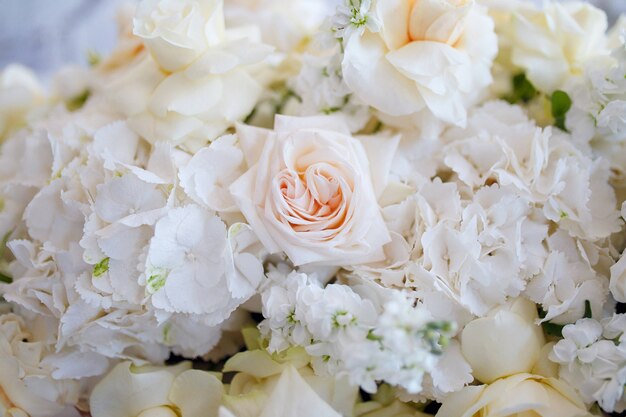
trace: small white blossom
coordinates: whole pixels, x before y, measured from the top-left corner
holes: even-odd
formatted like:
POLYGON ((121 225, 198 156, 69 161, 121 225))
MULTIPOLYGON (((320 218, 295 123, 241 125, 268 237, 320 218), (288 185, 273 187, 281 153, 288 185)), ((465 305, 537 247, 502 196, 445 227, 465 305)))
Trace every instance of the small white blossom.
POLYGON ((317 373, 345 376, 368 392, 376 392, 378 380, 402 387, 413 394, 421 391, 423 375, 434 369, 446 338, 454 330, 450 323, 433 321, 431 315, 423 308, 413 306, 405 296, 392 290, 377 289, 383 293, 382 305, 365 297, 350 286, 339 284, 330 284, 323 288, 316 280, 294 272, 286 277, 283 282, 269 288, 263 294, 263 312, 267 319, 259 325, 263 333, 269 340, 269 351, 280 351, 291 345, 305 346, 308 353, 313 356, 312 364, 317 373))
POLYGON ((623 336, 626 331, 626 320, 624 314, 616 314, 599 321, 589 318, 582 319, 563 328, 563 339, 556 343, 550 355, 550 359, 560 365, 559 376, 566 382, 576 389, 586 403, 591 404, 597 401, 603 410, 610 412, 620 412, 626 409, 626 397, 624 387, 626 383, 626 344, 623 336))

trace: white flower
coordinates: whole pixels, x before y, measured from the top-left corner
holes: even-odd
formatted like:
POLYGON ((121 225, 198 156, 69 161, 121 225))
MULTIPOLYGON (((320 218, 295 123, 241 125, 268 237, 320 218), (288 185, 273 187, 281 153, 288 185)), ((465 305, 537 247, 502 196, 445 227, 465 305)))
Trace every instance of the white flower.
POLYGON ((313 359, 312 364, 315 371, 323 375, 345 375, 351 383, 360 385, 367 392, 375 392, 377 388, 376 381, 382 381, 402 387, 411 393, 421 392, 423 375, 435 368, 442 344, 454 329, 450 322, 435 322, 425 309, 413 306, 412 302, 399 292, 384 289, 375 284, 350 286, 338 284, 330 284, 323 288, 318 282, 300 274, 293 273, 285 278, 285 282, 269 288, 263 295, 263 311, 266 318, 259 326, 269 341, 270 351, 281 351, 287 346, 304 346, 313 359))
POLYGON ((465 125, 467 102, 474 100, 476 95, 491 82, 490 68, 497 51, 497 41, 493 28, 493 22, 486 14, 485 9, 471 1, 395 0, 391 1, 377 1, 372 4, 372 10, 365 14, 363 8, 369 5, 370 1, 356 2, 360 7, 352 6, 345 24, 349 29, 356 25, 360 30, 343 30, 345 53, 342 67, 344 80, 357 97, 382 113, 391 116, 415 116, 426 109, 438 119, 458 125, 465 125), (368 23, 373 22, 372 15, 381 23, 372 27, 368 23))
POLYGON ((349 384, 344 378, 315 375, 309 365, 310 358, 300 348, 292 348, 280 355, 271 356, 261 350, 254 350, 238 353, 227 361, 224 367, 224 372, 237 372, 229 386, 223 400, 224 405, 220 410, 219 417, 285 417, 299 416, 308 417, 323 416, 336 417, 352 414, 358 391, 357 386, 349 384))
POLYGON ((607 279, 593 268, 600 269, 600 265, 611 258, 606 254, 593 254, 593 247, 569 236, 561 229, 548 238, 546 242, 549 252, 544 265, 539 273, 530 280, 524 294, 537 303, 547 312, 543 320, 559 324, 565 324, 573 322, 583 317, 585 310, 585 303, 589 301, 592 312, 600 314, 607 297, 607 279))
POLYGON ((184 143, 189 149, 196 149, 216 138, 237 121, 244 119, 253 109, 262 91, 261 83, 253 77, 247 67, 262 61, 271 51, 270 47, 260 44, 246 31, 229 31, 224 28, 223 0, 196 1, 146 0, 140 4, 135 21, 135 33, 141 36, 154 57, 142 54, 135 58, 132 63, 111 76, 104 92, 129 119, 130 127, 151 142, 167 141, 176 144, 184 143), (161 71, 159 64, 166 72, 161 71))
POLYGON ((473 113, 467 129, 452 129, 445 135, 449 143, 445 163, 469 186, 476 187, 493 179, 504 186, 512 186, 533 203, 541 206, 544 216, 569 231, 572 236, 595 240, 606 237, 620 229, 615 194, 608 181, 610 173, 608 164, 602 159, 593 159, 585 155, 573 145, 570 137, 564 133, 548 128, 542 130, 531 122, 519 107, 508 105, 502 102, 489 102, 473 113))
POLYGON ((297 109, 297 114, 308 116, 319 114, 333 114, 344 117, 352 133, 361 130, 371 117, 370 109, 353 96, 350 90, 343 80, 341 64, 342 57, 337 44, 330 49, 319 52, 312 50, 303 57, 303 64, 298 75, 289 82, 301 101, 297 109))
POLYGON ((191 362, 183 362, 175 366, 165 367, 135 367, 129 362, 121 362, 95 386, 90 398, 90 412, 93 417, 216 417, 224 389, 220 380, 212 373, 191 369, 191 362))
POLYGON ((624 343, 624 334, 626 327, 623 315, 616 315, 608 317, 601 322, 588 318, 579 320, 574 324, 569 324, 563 328, 563 339, 557 342, 550 354, 550 359, 560 365, 559 376, 577 390, 585 402, 589 404, 597 401, 603 410, 610 412, 616 411, 620 412, 626 409, 626 399, 624 395, 624 386, 626 382, 626 347, 624 343))
MULTIPOLYGON (((617 263, 610 267, 610 282, 609 286, 612 296, 619 302, 626 302, 626 257, 622 254, 617 263)), ((622 218, 626 219, 626 203, 623 203, 621 212, 622 214, 622 218)))
POLYGON ((174 72, 190 64, 210 47, 220 43, 224 36, 223 5, 223 0, 206 0, 202 1, 194 0, 144 0, 139 3, 134 21, 134 34, 142 38, 161 67, 168 72, 174 72))
POLYGON ((381 138, 375 142, 378 146, 373 148, 377 154, 368 154, 361 141, 351 136, 345 125, 333 118, 291 118, 278 116, 274 132, 238 126, 238 136, 250 169, 229 188, 238 206, 265 247, 273 254, 283 250, 295 265, 314 263, 318 265, 338 265, 355 264, 383 259, 382 246, 390 240, 377 203, 374 185, 384 188, 390 162, 397 144, 395 139, 381 138))
POLYGON ((239 234, 246 234, 245 225, 235 225, 228 232, 224 223, 216 216, 196 205, 187 206, 170 210, 167 215, 156 223, 155 234, 151 241, 146 262, 146 290, 151 296, 151 302, 154 307, 170 313, 182 313, 196 315, 205 325, 215 325, 222 322, 242 303, 252 296, 263 278, 263 269, 260 260, 255 256, 244 251, 255 242, 249 238, 241 242, 243 247, 231 247, 237 240, 239 234))
POLYGON ((44 132, 30 133, 23 132, 13 135, 2 144, 0 155, 0 176, 1 180, 0 193, 2 204, 2 210, 0 210, 0 235, 7 236, 18 230, 22 220, 24 210, 41 187, 45 185, 51 176, 53 159, 51 145, 44 132))
POLYGON ((487 317, 476 319, 465 326, 461 335, 461 349, 470 366, 476 379, 484 383, 491 383, 497 379, 518 373, 530 372, 539 358, 540 352, 545 342, 542 327, 535 322, 538 318, 535 304, 522 298, 518 298, 508 304, 492 310, 487 317))
POLYGON ((185 191, 196 203, 201 204, 212 210, 219 211, 236 211, 236 207, 228 188, 234 181, 244 173, 244 154, 236 143, 236 136, 228 135, 215 140, 210 146, 199 150, 179 172, 180 182, 185 191))
POLYGON ((24 126, 28 117, 28 112, 33 109, 36 105, 42 104, 44 100, 42 88, 34 73, 30 70, 20 65, 8 65, 0 74, 0 139, 4 138, 11 132, 24 126))
POLYGON ((338 7, 332 23, 332 30, 337 38, 349 38, 353 32, 357 32, 360 37, 366 29, 374 33, 379 31, 381 23, 376 15, 372 11, 372 0, 345 0, 344 4, 338 7))
POLYGON ((227 27, 252 27, 260 29, 262 41, 275 47, 282 52, 290 52, 297 51, 312 36, 318 31, 325 18, 333 12, 332 0, 227 0, 224 5, 227 27))
POLYGON ((511 45, 511 59, 514 64, 524 70, 531 83, 543 92, 550 93, 562 87, 568 78, 581 74, 587 64, 607 53, 605 43, 605 34, 607 27, 607 18, 604 12, 586 2, 579 1, 564 2, 547 2, 542 8, 522 7, 515 11, 508 32, 503 35, 511 45))
POLYGON ((260 328, 262 332, 270 341, 268 348, 269 352, 279 352, 285 350, 293 344, 305 346, 314 338, 306 328, 305 312, 295 308, 299 302, 301 290, 306 287, 308 278, 305 274, 289 274, 281 285, 273 285, 267 290, 262 293, 263 315, 266 319, 261 323, 260 328))
POLYGON ((473 314, 484 315, 492 308, 505 302, 508 297, 517 297, 523 289, 527 280, 538 272, 546 253, 541 243, 547 235, 548 229, 541 218, 537 218, 529 201, 515 192, 511 187, 501 187, 494 185, 480 189, 470 201, 461 201, 456 183, 444 183, 437 180, 423 186, 418 195, 413 241, 415 246, 412 257, 418 264, 409 270, 409 286, 423 290, 430 288, 442 292, 473 314))
POLYGON ((522 373, 498 380, 489 385, 473 386, 468 386, 459 391, 452 394, 445 398, 441 407, 437 414, 438 417, 455 417, 480 415, 486 417, 493 417, 506 415, 527 414, 540 416, 591 417, 585 406, 568 385, 557 379, 522 373))
POLYGON ((625 177, 624 168, 625 164, 623 151, 626 144, 623 139, 626 126, 622 111, 626 98, 626 55, 625 38, 621 36, 610 56, 594 60, 586 66, 584 76, 575 78, 566 86, 573 102, 572 109, 568 112, 566 125, 572 132, 573 136, 584 148, 588 149, 610 161, 614 172, 613 182, 622 185, 625 177))
MULTIPOLYGON (((79 398, 81 386, 78 382, 72 380, 73 376, 64 376, 71 372, 70 368, 74 366, 83 367, 82 372, 87 371, 89 361, 98 360, 92 356, 85 357, 86 361, 82 361, 72 364, 72 359, 68 357, 69 361, 65 362, 62 354, 54 354, 54 348, 45 340, 40 340, 26 328, 26 324, 23 319, 13 314, 2 314, 0 318, 0 413, 4 416, 13 416, 52 417, 63 411, 66 405, 75 405, 79 398), (61 368, 57 376, 57 366, 61 368)), ((92 363, 91 368, 101 366, 99 372, 103 372, 107 365, 106 360, 103 367, 101 363, 92 363)), ((49 323, 42 322, 44 326, 49 323)))

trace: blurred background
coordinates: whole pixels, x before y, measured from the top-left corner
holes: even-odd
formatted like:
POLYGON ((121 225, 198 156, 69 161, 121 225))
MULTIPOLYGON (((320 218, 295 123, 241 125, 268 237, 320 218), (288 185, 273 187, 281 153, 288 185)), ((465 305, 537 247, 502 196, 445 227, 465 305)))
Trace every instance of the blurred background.
MULTIPOLYGON (((116 40, 117 27, 115 19, 117 9, 123 4, 134 0, 0 0, 0 69, 13 62, 18 62, 32 68, 45 80, 62 65, 71 63, 84 64, 90 50, 104 55, 111 50, 116 40)), ((607 10, 612 21, 622 12, 626 12, 626 0, 588 0, 607 10)))

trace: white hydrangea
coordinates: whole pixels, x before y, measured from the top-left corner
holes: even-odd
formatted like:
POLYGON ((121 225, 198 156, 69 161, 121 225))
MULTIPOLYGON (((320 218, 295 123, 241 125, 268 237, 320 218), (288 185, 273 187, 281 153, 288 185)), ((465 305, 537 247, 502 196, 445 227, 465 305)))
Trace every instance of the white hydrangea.
POLYGON ((56 109, 59 118, 45 122, 32 133, 9 140, 1 153, 7 168, 21 163, 25 166, 5 171, 6 186, 16 191, 11 198, 23 198, 23 202, 7 200, 5 229, 9 237, 8 246, 16 257, 7 270, 14 282, 0 289, 7 300, 37 314, 55 319, 60 327, 56 347, 73 346, 108 357, 159 363, 166 358, 169 350, 192 357, 205 355, 219 342, 221 325, 239 305, 252 295, 263 276, 261 246, 246 225, 234 224, 228 229, 209 207, 188 204, 199 195, 194 188, 181 188, 178 183, 178 166, 188 167, 189 155, 166 144, 149 146, 130 129, 126 122, 116 120, 97 94, 81 109, 72 113, 56 109), (210 219, 217 228, 188 228, 196 232, 196 246, 185 236, 177 235, 176 227, 190 212, 195 220, 210 219), (196 304, 181 299, 178 290, 198 295, 196 304), (186 250, 202 262, 187 264, 186 250), (182 273, 189 285, 179 286, 176 277, 182 273), (170 285, 161 289, 167 282, 159 272, 170 275, 170 285), (170 256, 153 259, 158 250, 170 256), (207 283, 218 286, 219 294, 207 287, 207 283), (174 262, 175 255, 181 253, 183 262, 174 262), (200 275, 185 275, 190 269, 200 275), (216 259, 212 249, 220 249, 216 259), (101 117, 91 117, 93 111, 101 117))
POLYGON ((240 234, 250 233, 243 224, 233 225, 229 231, 220 218, 196 205, 189 205, 172 209, 156 223, 154 235, 149 246, 146 263, 146 290, 151 296, 151 303, 156 309, 171 313, 179 313, 186 314, 209 326, 220 324, 242 303, 252 296, 263 278, 263 267, 256 253, 251 254, 243 252, 255 241, 249 237, 244 241, 238 238, 240 234), (242 251, 232 253, 234 248, 242 251))
POLYGON ((626 120, 624 116, 626 108, 626 34, 622 33, 619 37, 619 45, 612 51, 611 56, 595 60, 586 67, 584 75, 570 82, 567 89, 572 99, 572 109, 568 112, 566 125, 572 132, 574 137, 583 146, 602 156, 611 162, 611 167, 616 173, 621 185, 625 182, 626 175, 624 149, 626 145, 624 138, 626 131, 626 120))
POLYGON ((447 143, 445 164, 456 173, 461 181, 472 187, 477 187, 488 181, 495 181, 504 186, 512 186, 543 211, 544 216, 569 231, 572 236, 592 240, 604 238, 620 230, 619 215, 614 191, 608 182, 610 175, 609 166, 604 159, 592 159, 581 152, 572 143, 568 134, 548 128, 542 130, 529 120, 520 107, 511 106, 503 102, 490 102, 475 111, 470 118, 467 129, 452 129, 446 136, 447 143))
MULTIPOLYGON (((438 179, 421 187, 416 197, 414 222, 408 239, 412 246, 411 260, 416 264, 407 264, 405 285, 415 288, 420 293, 440 292, 473 314, 483 315, 492 308, 505 302, 507 298, 519 295, 524 288, 528 279, 538 272, 546 254, 542 242, 547 237, 548 227, 544 219, 536 211, 528 200, 513 188, 494 185, 482 188, 467 200, 462 198, 456 182, 443 183, 438 179)), ((427 303, 430 296, 423 295, 427 303)))
POLYGON ((549 253, 539 273, 530 280, 524 294, 543 308, 546 314, 543 320, 559 324, 573 323, 584 316, 586 302, 589 302, 592 312, 598 314, 602 312, 608 293, 608 284, 607 277, 595 269, 603 270, 603 264, 612 262, 607 250, 571 237, 564 230, 559 230, 548 238, 545 243, 549 249, 549 253))
POLYGON ((339 284, 330 284, 324 287, 315 279, 304 274, 294 272, 262 292, 264 320, 260 325, 263 334, 269 338, 269 349, 275 353, 293 345, 304 346, 313 359, 313 366, 317 373, 348 377, 352 383, 359 385, 368 392, 376 392, 378 380, 402 387, 412 394, 421 391, 424 374, 432 370, 435 366, 442 347, 453 330, 452 325, 446 322, 434 322, 431 315, 424 309, 414 305, 402 293, 379 288, 374 301, 359 292, 371 293, 371 290, 339 284))
POLYGON ((556 343, 550 355, 550 359, 560 365, 559 377, 576 389, 586 403, 591 404, 597 401, 603 410, 610 412, 621 412, 626 409, 626 397, 624 387, 626 383, 626 316, 622 314, 616 314, 600 321, 589 318, 582 319, 563 328, 563 339, 556 343))

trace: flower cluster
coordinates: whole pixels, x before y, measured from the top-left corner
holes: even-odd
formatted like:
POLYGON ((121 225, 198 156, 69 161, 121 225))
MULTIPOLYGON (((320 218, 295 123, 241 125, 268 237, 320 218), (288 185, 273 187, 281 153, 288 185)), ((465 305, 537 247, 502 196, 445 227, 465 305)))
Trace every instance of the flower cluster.
POLYGON ((626 338, 624 334, 626 330, 626 316, 622 314, 616 314, 600 321, 589 318, 582 319, 563 328, 563 339, 556 343, 550 355, 551 359, 560 365, 559 373, 562 379, 576 388, 585 402, 592 403, 597 401, 604 410, 611 412, 616 411, 620 412, 626 409, 626 398, 624 398, 624 385, 626 385, 626 338))
POLYGON ((380 288, 368 288, 380 292, 376 305, 371 298, 363 297, 358 293, 369 289, 336 284, 330 284, 323 288, 317 280, 300 273, 292 273, 281 280, 281 284, 273 285, 263 293, 263 314, 266 319, 258 326, 269 338, 269 352, 280 352, 291 346, 302 346, 313 358, 313 368, 321 374, 347 376, 350 381, 370 392, 376 392, 376 381, 382 380, 406 389, 409 393, 419 393, 422 388, 421 384, 424 373, 434 370, 439 355, 447 344, 454 331, 450 322, 435 322, 427 311, 414 305, 400 293, 380 288))
POLYGON ((46 90, 29 69, 13 64, 0 74, 0 416, 27 417, 388 417, 531 415, 577 417, 626 410, 626 323, 623 312, 626 294, 626 18, 609 29, 605 13, 583 1, 449 0, 144 0, 120 14, 120 43, 109 57, 92 57, 90 68, 68 67, 57 73, 46 90))

